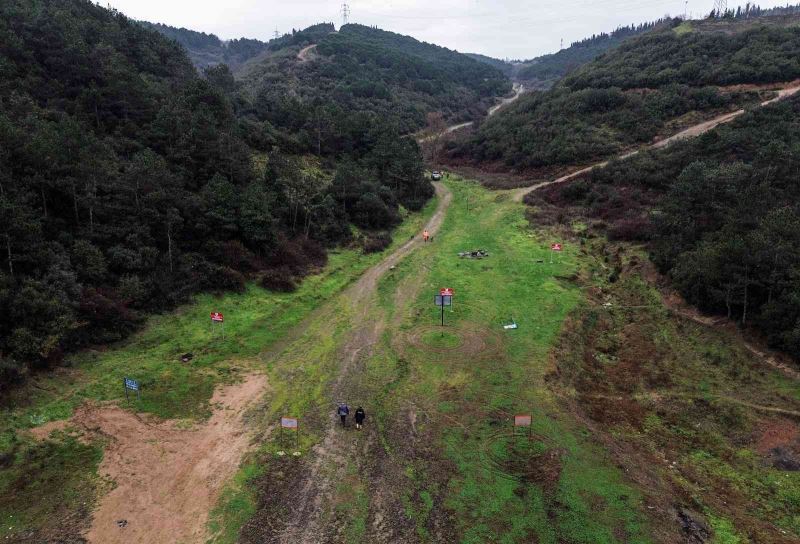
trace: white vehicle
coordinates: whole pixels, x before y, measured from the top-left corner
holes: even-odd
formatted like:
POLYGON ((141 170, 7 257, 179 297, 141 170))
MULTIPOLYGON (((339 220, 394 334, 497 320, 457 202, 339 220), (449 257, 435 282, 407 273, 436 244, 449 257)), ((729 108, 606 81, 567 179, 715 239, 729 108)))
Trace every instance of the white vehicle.
POLYGON ((431 179, 434 181, 438 181, 442 179, 442 173, 438 171, 433 171, 431 175, 431 179))

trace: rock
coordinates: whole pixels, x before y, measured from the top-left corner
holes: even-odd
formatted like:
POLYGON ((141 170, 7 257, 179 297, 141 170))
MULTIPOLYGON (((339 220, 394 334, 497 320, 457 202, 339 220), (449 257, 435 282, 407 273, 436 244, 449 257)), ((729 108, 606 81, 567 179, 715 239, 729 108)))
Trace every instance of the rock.
POLYGON ((711 530, 702 517, 702 515, 687 509, 682 508, 677 511, 677 515, 683 531, 687 538, 686 542, 689 544, 705 544, 711 537, 711 530))

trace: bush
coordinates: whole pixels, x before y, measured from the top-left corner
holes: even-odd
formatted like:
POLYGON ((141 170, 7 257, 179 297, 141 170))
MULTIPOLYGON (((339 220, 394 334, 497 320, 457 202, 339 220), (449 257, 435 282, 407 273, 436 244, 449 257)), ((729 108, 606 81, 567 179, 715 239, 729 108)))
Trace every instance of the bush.
POLYGON ((296 291, 297 286, 290 270, 287 266, 268 270, 263 273, 259 283, 263 288, 273 291, 287 293, 296 291))
POLYGON ((367 238, 363 245, 363 251, 365 254, 378 253, 388 248, 392 241, 391 235, 387 233, 378 233, 367 238))

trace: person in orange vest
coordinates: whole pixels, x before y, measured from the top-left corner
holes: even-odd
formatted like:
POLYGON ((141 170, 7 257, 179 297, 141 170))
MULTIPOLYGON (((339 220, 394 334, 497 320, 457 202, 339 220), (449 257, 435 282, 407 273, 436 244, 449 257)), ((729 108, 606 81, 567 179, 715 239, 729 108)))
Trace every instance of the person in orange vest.
POLYGON ((424 230, 423 234, 423 238, 424 242, 428 242, 430 237, 429 231, 428 230, 424 230))

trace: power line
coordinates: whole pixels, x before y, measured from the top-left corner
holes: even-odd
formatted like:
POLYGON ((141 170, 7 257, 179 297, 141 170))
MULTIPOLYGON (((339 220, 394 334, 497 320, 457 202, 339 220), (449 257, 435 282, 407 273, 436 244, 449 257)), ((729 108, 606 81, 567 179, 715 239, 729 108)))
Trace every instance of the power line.
POLYGON ((714 11, 717 17, 723 17, 727 11, 727 0, 714 0, 714 11))
POLYGON ((277 26, 276 27, 274 34, 274 38, 275 40, 279 39, 280 36, 279 33, 277 26))
POLYGON ((344 26, 348 24, 349 23, 350 9, 348 4, 344 3, 343 5, 342 3, 342 26, 344 26))

